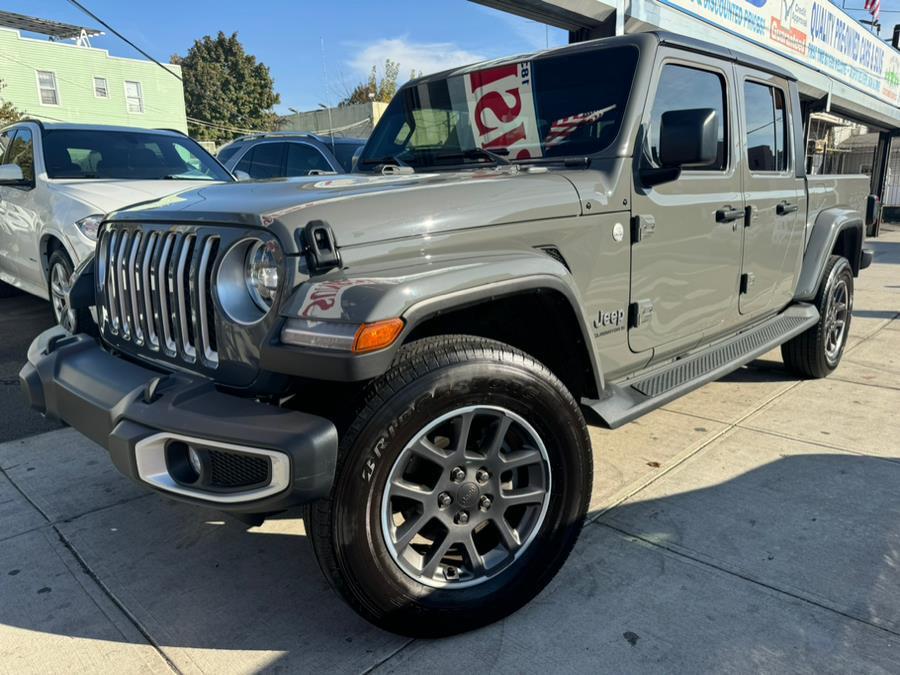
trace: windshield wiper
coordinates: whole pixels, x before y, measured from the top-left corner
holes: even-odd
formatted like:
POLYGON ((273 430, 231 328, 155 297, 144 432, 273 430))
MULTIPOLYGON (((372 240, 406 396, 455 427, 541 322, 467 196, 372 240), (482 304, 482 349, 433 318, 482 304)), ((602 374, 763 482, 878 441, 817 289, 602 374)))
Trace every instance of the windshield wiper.
POLYGON ((193 176, 181 174, 169 174, 161 177, 161 179, 166 180, 185 180, 189 181, 198 180, 212 180, 214 179, 205 176, 201 177, 197 176, 193 176))
POLYGON ((378 158, 363 158, 358 161, 358 164, 367 166, 372 165, 385 165, 408 166, 404 161, 400 160, 398 156, 392 155, 389 155, 378 158))
POLYGON ((512 163, 505 155, 509 155, 509 150, 505 148, 498 148, 492 151, 481 147, 474 147, 461 152, 441 154, 435 154, 434 160, 449 159, 473 159, 486 158, 494 161, 495 165, 511 165, 512 163))

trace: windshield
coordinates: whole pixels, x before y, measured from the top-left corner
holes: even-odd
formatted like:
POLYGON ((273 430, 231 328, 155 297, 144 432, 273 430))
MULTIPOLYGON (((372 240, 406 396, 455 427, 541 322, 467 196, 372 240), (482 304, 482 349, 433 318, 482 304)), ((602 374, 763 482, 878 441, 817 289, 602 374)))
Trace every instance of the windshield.
POLYGON ((47 129, 43 135, 43 152, 49 178, 72 179, 190 180, 231 181, 231 176, 196 143, 187 137, 139 131, 82 130, 74 129, 47 129))
POLYGON ((366 171, 383 164, 406 164, 414 167, 537 160, 590 155, 609 147, 618 134, 638 58, 636 47, 626 46, 577 52, 488 68, 436 81, 428 81, 402 89, 392 101, 378 125, 359 162, 359 167, 366 171))

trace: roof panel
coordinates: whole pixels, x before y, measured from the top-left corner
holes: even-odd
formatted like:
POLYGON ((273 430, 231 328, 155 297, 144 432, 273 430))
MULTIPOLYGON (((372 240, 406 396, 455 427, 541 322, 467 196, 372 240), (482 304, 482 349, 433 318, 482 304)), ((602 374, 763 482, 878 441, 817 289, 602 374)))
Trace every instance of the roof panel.
POLYGON ((104 35, 102 31, 95 29, 17 14, 12 12, 0 11, 0 27, 12 28, 18 30, 46 35, 56 39, 67 39, 80 37, 83 31, 89 37, 104 35))

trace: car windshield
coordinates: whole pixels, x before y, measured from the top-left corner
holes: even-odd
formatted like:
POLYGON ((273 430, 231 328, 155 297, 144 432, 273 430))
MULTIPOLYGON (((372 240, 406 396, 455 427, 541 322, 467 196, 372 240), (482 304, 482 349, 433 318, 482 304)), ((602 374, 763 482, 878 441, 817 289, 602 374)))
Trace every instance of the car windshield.
POLYGON ((576 52, 486 68, 442 79, 426 81, 406 87, 395 96, 375 130, 359 161, 360 170, 369 170, 384 164, 409 165, 413 167, 550 160, 595 154, 609 146, 618 134, 638 58, 637 48, 625 46, 576 52))
POLYGON ((193 140, 183 136, 137 131, 82 130, 74 129, 47 129, 43 135, 43 150, 48 177, 62 179, 183 180, 230 181, 232 176, 193 140))

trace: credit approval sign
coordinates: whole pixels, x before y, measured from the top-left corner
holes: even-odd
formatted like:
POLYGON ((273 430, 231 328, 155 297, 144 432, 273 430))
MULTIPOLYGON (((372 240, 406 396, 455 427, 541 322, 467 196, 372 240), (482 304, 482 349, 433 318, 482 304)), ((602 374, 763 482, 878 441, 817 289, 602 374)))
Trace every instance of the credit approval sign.
POLYGON ((896 106, 900 103, 900 54, 827 0, 658 0, 663 3, 825 73, 847 84, 896 106))

